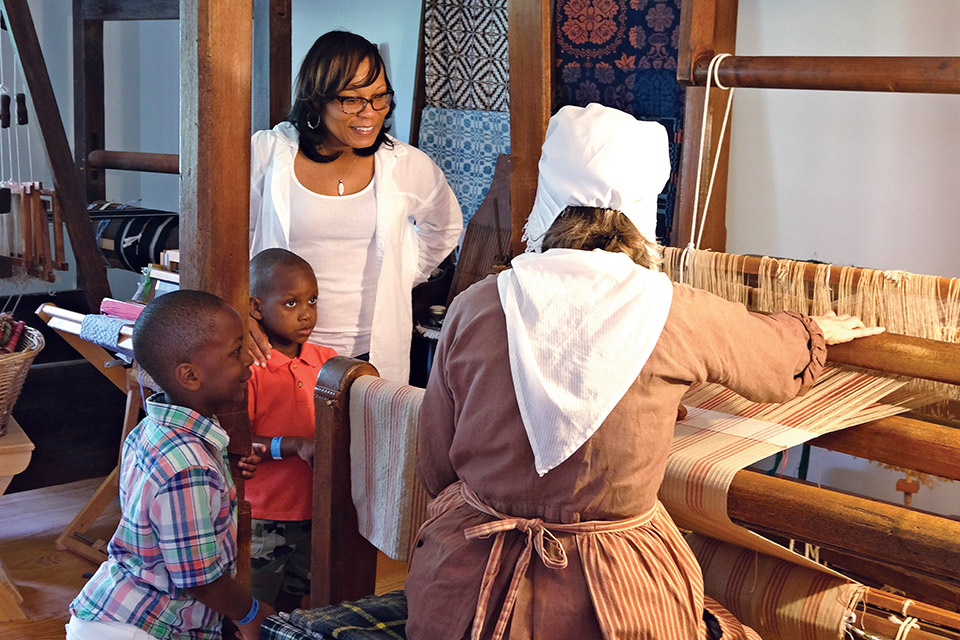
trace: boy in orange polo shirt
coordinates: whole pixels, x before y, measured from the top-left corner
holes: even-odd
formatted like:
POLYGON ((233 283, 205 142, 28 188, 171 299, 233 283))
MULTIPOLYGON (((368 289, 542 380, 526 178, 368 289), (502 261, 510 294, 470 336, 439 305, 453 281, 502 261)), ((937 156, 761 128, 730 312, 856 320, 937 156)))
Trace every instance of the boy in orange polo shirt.
POLYGON ((310 264, 289 250, 275 248, 261 251, 250 262, 250 313, 260 324, 272 346, 270 357, 263 368, 254 364, 248 389, 249 409, 254 442, 264 443, 267 449, 255 477, 246 483, 246 499, 251 503, 253 520, 251 572, 251 588, 257 597, 285 612, 300 606, 302 597, 309 594, 312 488, 312 463, 314 448, 314 387, 321 365, 336 354, 335 350, 306 342, 316 323, 318 286, 310 264))

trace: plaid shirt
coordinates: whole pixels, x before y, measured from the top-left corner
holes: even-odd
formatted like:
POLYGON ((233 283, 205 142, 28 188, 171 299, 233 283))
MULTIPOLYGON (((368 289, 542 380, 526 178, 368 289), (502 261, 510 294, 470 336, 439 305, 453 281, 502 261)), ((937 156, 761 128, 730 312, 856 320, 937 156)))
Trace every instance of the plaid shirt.
POLYGON ((225 575, 233 575, 236 556, 236 493, 226 454, 229 438, 216 419, 207 418, 185 407, 165 404, 163 395, 154 395, 146 403, 147 416, 124 441, 120 479, 121 521, 108 546, 108 557, 70 605, 70 613, 83 620, 117 621, 138 626, 156 638, 220 638, 220 614, 188 596, 184 589, 207 584, 225 575))

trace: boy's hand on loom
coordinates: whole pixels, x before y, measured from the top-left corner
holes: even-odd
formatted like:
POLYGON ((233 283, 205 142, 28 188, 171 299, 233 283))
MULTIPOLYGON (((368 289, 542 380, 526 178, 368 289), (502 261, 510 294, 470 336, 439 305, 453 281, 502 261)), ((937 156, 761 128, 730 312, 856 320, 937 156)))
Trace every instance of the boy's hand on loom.
POLYGON ((246 625, 237 625, 237 633, 236 635, 239 640, 258 640, 261 636, 261 628, 264 621, 268 616, 277 615, 276 610, 271 606, 265 602, 261 602, 259 611, 253 621, 246 625))
POLYGON ((251 337, 249 351, 254 360, 255 364, 261 367, 266 367, 266 362, 270 357, 270 353, 272 346, 268 338, 262 329, 259 322, 255 318, 250 317, 248 323, 248 331, 251 337))
POLYGON ((237 465, 241 472, 241 476, 245 479, 250 479, 254 477, 257 467, 263 459, 263 455, 266 451, 266 445, 256 442, 252 444, 252 453, 239 459, 237 465))
POLYGON ((838 316, 835 312, 831 311, 821 316, 813 316, 812 318, 818 325, 823 333, 824 339, 827 345, 842 344, 858 338, 876 335, 884 332, 884 327, 866 327, 859 317, 846 314, 838 316))
POLYGON ((297 445, 297 455, 302 459, 312 466, 313 464, 314 454, 315 448, 313 440, 301 437, 296 437, 297 445))

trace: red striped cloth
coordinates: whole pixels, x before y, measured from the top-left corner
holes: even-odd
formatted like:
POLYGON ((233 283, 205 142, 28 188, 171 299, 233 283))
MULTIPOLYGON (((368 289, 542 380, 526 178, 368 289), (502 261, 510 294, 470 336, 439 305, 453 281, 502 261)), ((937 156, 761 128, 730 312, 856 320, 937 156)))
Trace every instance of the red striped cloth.
POLYGON ((599 624, 606 640, 646 637, 662 640, 688 640, 706 637, 706 629, 700 615, 705 606, 718 619, 726 640, 759 640, 760 636, 744 625, 714 600, 704 598, 699 564, 659 502, 646 513, 619 521, 590 521, 573 524, 557 524, 502 514, 488 506, 461 481, 445 489, 430 506, 431 517, 439 517, 445 512, 466 504, 496 519, 464 531, 468 540, 492 535, 497 536, 486 566, 471 634, 473 640, 480 639, 491 600, 491 588, 499 571, 510 571, 513 576, 492 637, 497 640, 504 637, 520 584, 535 551, 547 568, 564 569, 568 560, 556 535, 575 535, 577 547, 599 624), (513 567, 500 566, 503 537, 514 529, 526 535, 526 546, 513 567), (687 609, 685 617, 671 614, 678 606, 687 609))
POLYGON ((689 414, 678 424, 659 497, 679 526, 703 535, 689 538, 705 575, 705 592, 768 640, 835 640, 840 637, 845 621, 860 598, 863 587, 824 567, 731 522, 727 514, 727 491, 736 472, 764 458, 822 434, 906 410, 896 402, 910 396, 893 394, 904 384, 904 380, 846 368, 828 367, 818 383, 806 395, 782 404, 753 403, 718 385, 700 385, 683 398, 689 414))
POLYGON ((686 538, 704 571, 706 590, 738 619, 758 629, 766 640, 835 640, 842 637, 848 616, 863 599, 866 587, 849 581, 702 536, 691 535, 686 538))
POLYGON ((705 384, 691 390, 683 399, 689 413, 677 425, 659 497, 678 526, 782 559, 825 571, 823 567, 732 523, 727 515, 727 491, 735 474, 751 464, 824 433, 901 412, 906 408, 889 402, 890 395, 905 383, 902 379, 874 374, 861 370, 829 366, 815 386, 805 395, 782 404, 752 403, 720 385, 705 384))

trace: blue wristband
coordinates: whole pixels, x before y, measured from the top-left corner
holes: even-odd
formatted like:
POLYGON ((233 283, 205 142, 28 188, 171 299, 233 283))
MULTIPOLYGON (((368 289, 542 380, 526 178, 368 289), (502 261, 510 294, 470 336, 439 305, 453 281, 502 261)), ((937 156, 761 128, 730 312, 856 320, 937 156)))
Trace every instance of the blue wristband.
POLYGON ((239 625, 245 625, 251 623, 257 615, 259 611, 260 607, 259 600, 254 597, 250 609, 246 615, 242 619, 234 621, 239 625))
POLYGON ((282 459, 281 449, 281 445, 282 437, 275 437, 271 439, 270 449, 271 455, 273 459, 278 460, 282 459))

